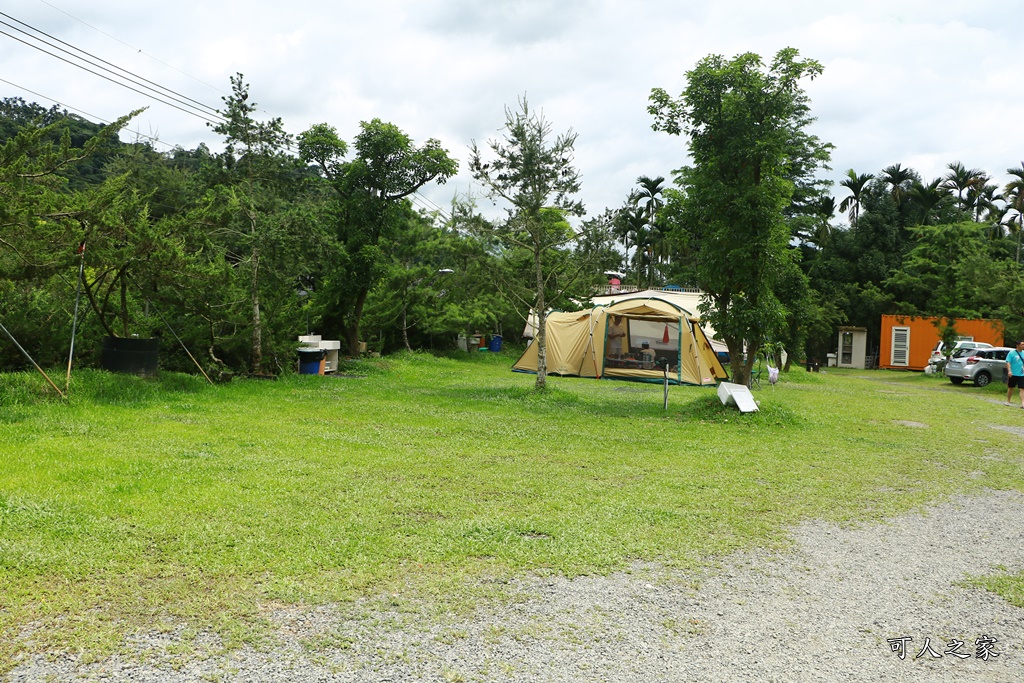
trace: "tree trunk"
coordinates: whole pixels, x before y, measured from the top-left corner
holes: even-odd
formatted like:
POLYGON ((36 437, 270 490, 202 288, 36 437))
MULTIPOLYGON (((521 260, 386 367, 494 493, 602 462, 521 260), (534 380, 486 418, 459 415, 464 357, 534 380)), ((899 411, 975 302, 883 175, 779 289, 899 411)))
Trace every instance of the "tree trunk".
POLYGON ((253 328, 252 333, 252 371, 256 374, 262 374, 262 330, 259 288, 259 265, 260 257, 258 248, 254 247, 252 256, 253 260, 253 265, 251 287, 252 319, 253 328))
POLYGON ((744 384, 749 387, 752 377, 752 370, 757 358, 757 355, 760 349, 760 345, 748 343, 746 351, 746 358, 743 365, 744 377, 744 384))
POLYGON ((126 271, 122 270, 119 274, 120 278, 120 313, 123 335, 125 338, 129 337, 129 324, 127 298, 127 276, 126 271))
POLYGON ((408 330, 407 319, 407 305, 405 300, 403 298, 401 317, 401 326, 403 342, 406 350, 412 352, 407 332, 408 330))
POLYGON ((537 340, 538 348, 538 363, 535 389, 540 391, 546 389, 546 378, 547 374, 546 361, 546 306, 541 256, 541 252, 538 248, 534 254, 534 260, 537 291, 535 304, 538 318, 537 340))
POLYGON ((730 359, 730 382, 737 384, 746 384, 746 377, 743 360, 743 341, 734 339, 723 335, 729 351, 730 359))
POLYGON ((733 383, 748 386, 752 375, 752 370, 761 345, 748 343, 744 360, 744 341, 740 340, 725 338, 730 354, 730 369, 732 376, 729 380, 733 383))
POLYGON ((364 306, 368 293, 368 288, 363 287, 359 292, 353 312, 351 322, 346 331, 350 355, 355 356, 359 356, 359 326, 364 306))
MULTIPOLYGON (((101 325, 109 337, 117 337, 117 335, 106 318, 103 313, 103 308, 96 299, 96 294, 93 289, 99 281, 99 277, 91 285, 83 275, 83 288, 90 306, 94 311, 101 325)), ((104 273, 101 278, 107 276, 104 273)))

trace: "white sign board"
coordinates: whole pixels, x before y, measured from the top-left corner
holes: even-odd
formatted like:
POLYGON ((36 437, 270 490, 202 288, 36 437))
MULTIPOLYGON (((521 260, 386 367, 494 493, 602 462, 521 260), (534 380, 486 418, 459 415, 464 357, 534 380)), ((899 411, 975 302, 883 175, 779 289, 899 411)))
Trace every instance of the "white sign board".
POLYGON ((752 394, 746 386, 733 383, 723 382, 719 384, 717 392, 719 398, 724 406, 733 405, 738 408, 741 413, 757 412, 759 409, 752 394))

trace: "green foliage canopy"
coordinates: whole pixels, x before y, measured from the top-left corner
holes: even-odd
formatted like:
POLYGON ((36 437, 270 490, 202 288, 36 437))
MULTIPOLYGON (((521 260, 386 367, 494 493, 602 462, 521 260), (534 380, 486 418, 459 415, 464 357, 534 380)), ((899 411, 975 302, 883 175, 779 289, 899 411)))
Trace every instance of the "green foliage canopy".
POLYGON ((800 86, 801 79, 819 76, 823 67, 814 60, 800 60, 794 48, 781 49, 767 69, 758 55, 749 52, 730 60, 716 54, 705 58, 686 74, 687 86, 677 99, 658 87, 651 92, 649 109, 656 130, 688 137, 692 163, 679 170, 676 182, 684 192, 682 207, 683 227, 696 237, 696 277, 708 298, 701 310, 729 346, 734 381, 745 382, 762 343, 782 334, 786 311, 773 290, 792 255, 789 249, 790 231, 784 216, 798 188, 813 186, 813 173, 829 160, 831 146, 805 131, 811 122, 808 98, 800 86))

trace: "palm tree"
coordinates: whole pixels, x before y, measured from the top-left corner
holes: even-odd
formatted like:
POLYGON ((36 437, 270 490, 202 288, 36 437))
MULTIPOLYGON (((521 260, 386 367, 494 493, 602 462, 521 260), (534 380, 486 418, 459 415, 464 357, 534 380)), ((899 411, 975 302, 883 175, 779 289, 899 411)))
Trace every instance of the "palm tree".
MULTIPOLYGON (((628 259, 631 246, 636 248, 633 257, 633 270, 639 282, 640 276, 640 260, 639 255, 642 249, 642 244, 646 242, 647 221, 643 211, 635 207, 629 207, 622 209, 617 221, 615 234, 622 242, 628 259)), ((634 202, 631 198, 630 203, 634 202)))
POLYGON ((665 177, 660 176, 653 178, 646 176, 639 176, 636 181, 639 186, 633 193, 634 200, 638 208, 642 213, 646 222, 643 232, 643 245, 638 244, 638 254, 643 251, 648 287, 653 286, 656 265, 668 261, 668 241, 665 233, 658 224, 657 213, 664 204, 663 194, 665 177))
POLYGON ((634 193, 635 200, 638 206, 643 207, 650 224, 654 224, 658 210, 665 204, 662 196, 665 178, 661 176, 652 179, 646 176, 639 176, 636 181, 639 187, 634 193))
POLYGON ((915 180, 907 194, 913 204, 920 209, 917 225, 929 225, 932 213, 945 198, 949 196, 949 191, 944 187, 942 178, 936 178, 926 186, 915 180))
POLYGON ((969 206, 964 197, 964 193, 974 186, 983 185, 987 182, 988 177, 981 169, 967 169, 961 162, 957 161, 946 165, 949 170, 945 178, 944 187, 949 190, 957 193, 959 209, 964 213, 969 206))
POLYGON ((836 212, 836 208, 835 199, 830 196, 824 196, 816 203, 814 216, 813 231, 809 240, 820 248, 824 246, 830 239, 834 230, 833 226, 831 222, 836 212))
POLYGON ((1009 206, 1002 206, 996 213, 992 221, 990 235, 993 240, 998 240, 1003 238, 1016 232, 1016 225, 1017 213, 1009 206))
MULTIPOLYGON (((974 213, 974 220, 977 222, 982 222, 983 212, 986 219, 990 220, 998 214, 999 208, 997 202, 1001 201, 1005 198, 998 191, 998 186, 995 184, 978 184, 968 189, 966 199, 967 205, 973 209, 974 213)), ((985 174, 987 180, 990 177, 985 174)))
POLYGON ((1004 187, 1007 209, 1014 211, 1014 215, 1006 221, 1006 225, 1017 234, 1016 262, 1020 263, 1021 234, 1024 227, 1024 161, 1020 167, 1007 169, 1007 173, 1015 177, 1004 187), (1012 229, 1015 224, 1016 230, 1012 229))
POLYGON ((862 196, 868 183, 875 177, 871 174, 856 174, 852 168, 847 171, 847 178, 841 181, 840 185, 850 190, 852 195, 844 199, 839 206, 840 211, 849 211, 851 226, 855 226, 859 217, 859 213, 862 196))
POLYGON ((891 195, 898 207, 902 206, 903 200, 912 183, 917 177, 917 173, 911 169, 905 169, 900 166, 902 165, 898 163, 885 168, 882 172, 881 180, 886 184, 891 186, 891 195))

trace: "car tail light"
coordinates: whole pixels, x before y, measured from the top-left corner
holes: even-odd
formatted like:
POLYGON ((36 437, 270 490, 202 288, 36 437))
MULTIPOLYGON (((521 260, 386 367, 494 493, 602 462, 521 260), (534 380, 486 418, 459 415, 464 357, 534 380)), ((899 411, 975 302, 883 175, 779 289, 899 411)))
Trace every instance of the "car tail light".
POLYGON ((978 363, 981 359, 981 358, 976 356, 972 356, 967 358, 966 363, 968 365, 970 365, 978 363))

